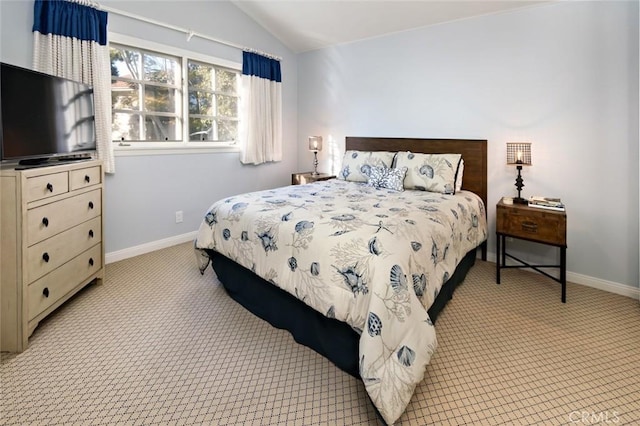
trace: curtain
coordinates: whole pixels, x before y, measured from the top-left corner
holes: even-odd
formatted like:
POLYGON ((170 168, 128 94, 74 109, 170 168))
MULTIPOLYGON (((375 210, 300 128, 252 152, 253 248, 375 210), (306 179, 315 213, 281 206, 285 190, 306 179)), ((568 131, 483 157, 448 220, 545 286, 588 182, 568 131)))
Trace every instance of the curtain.
POLYGON ((95 118, 98 159, 103 160, 105 171, 110 174, 115 172, 113 148, 111 140, 111 83, 109 50, 107 42, 107 13, 92 7, 88 1, 47 0, 34 0, 34 51, 33 64, 35 70, 82 82, 93 86, 94 92, 95 118))
POLYGON ((281 76, 280 61, 268 58, 252 52, 244 51, 243 56, 241 107, 241 118, 239 135, 241 151, 240 159, 243 164, 259 164, 272 161, 280 161, 282 157, 282 109, 281 76))

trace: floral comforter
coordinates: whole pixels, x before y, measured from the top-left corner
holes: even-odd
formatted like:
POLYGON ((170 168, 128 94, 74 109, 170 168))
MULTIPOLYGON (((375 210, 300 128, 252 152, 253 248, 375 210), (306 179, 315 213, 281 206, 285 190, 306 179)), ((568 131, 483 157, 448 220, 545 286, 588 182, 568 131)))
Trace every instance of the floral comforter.
MULTIPOLYGON (((377 189, 362 184, 333 179, 326 181, 244 194, 221 200, 212 205, 200 226, 195 244, 197 249, 213 249, 251 270, 259 276, 290 293, 324 315, 346 322, 360 334, 359 351, 360 374, 371 399, 387 423, 393 424, 404 411, 418 383, 423 380, 426 367, 437 346, 435 330, 426 310, 465 254, 482 243, 488 236, 483 202, 475 194, 465 191, 450 195, 420 191, 395 192, 377 189)), ((201 271, 208 265, 202 256, 201 271)))

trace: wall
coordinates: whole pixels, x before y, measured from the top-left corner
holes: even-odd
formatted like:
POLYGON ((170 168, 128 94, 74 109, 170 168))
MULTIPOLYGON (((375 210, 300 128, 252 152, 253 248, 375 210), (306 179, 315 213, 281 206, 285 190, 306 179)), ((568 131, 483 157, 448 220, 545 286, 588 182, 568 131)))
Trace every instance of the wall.
MULTIPOLYGON (((337 172, 345 136, 431 137, 438 138, 488 138, 490 253, 495 259, 495 203, 503 196, 515 196, 516 169, 506 165, 506 141, 532 141, 533 166, 523 169, 524 195, 560 196, 567 205, 568 239, 567 261, 570 280, 618 290, 629 295, 638 294, 639 175, 638 168, 638 2, 563 2, 512 12, 468 19, 310 52, 299 55, 299 135, 331 135, 337 146, 320 152, 320 170, 337 172)), ((508 246, 527 260, 558 264, 559 256, 555 248, 516 241, 508 246)), ((299 150, 299 165, 311 164, 312 158, 308 152, 299 150)))
MULTIPOLYGON (((283 161, 257 166, 242 166, 237 153, 125 156, 116 156, 116 174, 106 176, 105 243, 108 260, 110 254, 127 251, 132 248, 191 233, 197 230, 203 214, 214 201, 233 194, 289 184, 297 165, 297 71, 295 55, 231 3, 227 2, 177 1, 150 2, 146 1, 101 1, 102 5, 188 29, 237 44, 254 48, 282 57, 283 90, 283 161), (184 211, 184 223, 175 224, 175 213, 178 209, 184 211)), ((0 60, 28 68, 32 67, 32 45, 33 1, 1 0, 0 5, 0 60)), ((185 34, 110 13, 108 26, 110 31, 242 63, 242 54, 240 50, 194 37, 189 43, 185 34)))
MULTIPOLYGON (((379 136, 488 138, 489 142, 489 189, 490 251, 495 251, 494 204, 502 195, 514 195, 515 170, 505 165, 505 142, 527 140, 533 142, 533 166, 524 170, 524 196, 539 194, 561 196, 568 206, 568 267, 570 280, 638 290, 639 185, 638 166, 638 2, 567 2, 459 21, 302 54, 297 57, 229 2, 168 1, 151 3, 144 1, 106 1, 102 4, 283 56, 284 161, 255 167, 240 165, 237 153, 116 157, 117 174, 106 177, 105 243, 108 254, 194 231, 210 202, 230 194, 288 184, 290 172, 312 168, 312 156, 305 150, 298 150, 296 140, 316 133, 335 142, 320 153, 320 171, 338 170, 345 135, 379 136), (184 210, 184 223, 174 224, 174 211, 184 210)), ((32 50, 32 1, 0 0, 0 61, 31 67, 32 50)), ((185 35, 111 14, 109 30, 237 61, 240 51, 193 38, 188 44, 185 35)), ((512 244, 525 259, 556 261, 556 249, 516 242, 512 244)))

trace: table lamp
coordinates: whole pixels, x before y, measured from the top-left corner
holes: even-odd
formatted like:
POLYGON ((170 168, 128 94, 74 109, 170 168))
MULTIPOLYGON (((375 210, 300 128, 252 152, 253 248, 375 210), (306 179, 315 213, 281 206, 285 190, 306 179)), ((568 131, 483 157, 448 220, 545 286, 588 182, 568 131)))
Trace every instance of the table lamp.
POLYGON ((323 140, 321 136, 311 136, 308 138, 309 146, 309 150, 314 153, 314 171, 312 172, 312 176, 318 176, 317 168, 318 164, 317 153, 322 150, 322 140, 323 140))

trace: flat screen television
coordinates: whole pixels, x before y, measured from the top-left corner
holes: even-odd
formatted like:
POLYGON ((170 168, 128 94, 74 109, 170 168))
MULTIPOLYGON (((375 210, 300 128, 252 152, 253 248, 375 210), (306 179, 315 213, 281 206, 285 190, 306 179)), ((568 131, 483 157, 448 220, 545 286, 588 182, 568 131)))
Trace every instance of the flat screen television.
POLYGON ((0 158, 3 163, 14 162, 23 165, 40 165, 50 163, 54 160, 75 160, 93 156, 96 147, 93 88, 89 85, 7 64, 0 63, 0 158))

